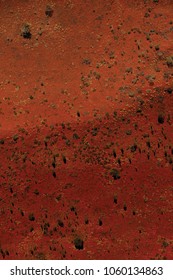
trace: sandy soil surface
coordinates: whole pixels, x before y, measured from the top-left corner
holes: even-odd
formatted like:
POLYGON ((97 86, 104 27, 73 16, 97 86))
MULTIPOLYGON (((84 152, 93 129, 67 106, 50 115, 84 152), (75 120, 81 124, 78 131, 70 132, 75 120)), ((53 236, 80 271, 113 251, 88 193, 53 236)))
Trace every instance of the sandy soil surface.
POLYGON ((0 259, 173 259, 173 92, 173 20, 172 16, 173 0, 103 0, 84 0, 41 1, 1 0, 0 7, 0 166, 0 259))

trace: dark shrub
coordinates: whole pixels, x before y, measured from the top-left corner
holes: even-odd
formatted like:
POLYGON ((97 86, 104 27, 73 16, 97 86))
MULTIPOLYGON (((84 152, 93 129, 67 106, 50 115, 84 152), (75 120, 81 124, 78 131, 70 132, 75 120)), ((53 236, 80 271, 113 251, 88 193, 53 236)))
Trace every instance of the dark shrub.
POLYGON ((118 170, 116 169, 112 169, 110 172, 110 173, 114 179, 115 180, 120 179, 120 175, 118 170))
POLYGON ((83 250, 84 247, 84 243, 82 239, 78 237, 76 238, 75 238, 74 242, 75 248, 79 250, 83 250))

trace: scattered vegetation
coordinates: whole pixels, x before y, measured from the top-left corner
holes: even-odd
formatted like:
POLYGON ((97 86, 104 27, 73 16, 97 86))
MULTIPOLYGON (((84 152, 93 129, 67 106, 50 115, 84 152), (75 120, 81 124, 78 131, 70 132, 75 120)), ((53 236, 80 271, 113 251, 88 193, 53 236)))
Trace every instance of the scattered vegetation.
POLYGON ((47 5, 45 11, 46 16, 48 17, 52 17, 53 15, 53 10, 51 6, 49 5, 47 5))
POLYGON ((30 24, 26 23, 22 26, 21 31, 21 36, 26 39, 31 39, 31 37, 32 37, 30 24))
POLYGON ((115 179, 114 180, 120 179, 120 172, 116 169, 112 169, 110 172, 111 176, 115 179))
POLYGON ((78 237, 74 239, 74 244, 76 249, 81 250, 85 249, 84 248, 84 241, 80 238, 78 237))

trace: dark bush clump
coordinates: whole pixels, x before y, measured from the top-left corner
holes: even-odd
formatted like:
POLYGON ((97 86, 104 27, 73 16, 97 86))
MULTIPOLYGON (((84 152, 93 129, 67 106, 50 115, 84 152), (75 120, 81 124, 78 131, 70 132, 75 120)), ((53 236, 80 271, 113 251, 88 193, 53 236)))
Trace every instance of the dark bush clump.
POLYGON ((31 39, 32 36, 30 26, 29 24, 25 23, 22 28, 21 31, 21 36, 26 39, 31 39))
POLYGON ((62 220, 58 220, 58 224, 60 227, 64 227, 64 224, 62 220))
POLYGON ((48 5, 46 7, 45 13, 47 17, 52 17, 53 13, 53 9, 48 5))
POLYGON ((120 179, 120 175, 118 170, 116 169, 112 169, 110 173, 114 179, 115 180, 120 179))
POLYGON ((164 116, 161 114, 159 114, 158 117, 158 123, 163 124, 164 122, 164 116))
POLYGON ((32 213, 30 214, 29 215, 29 220, 31 221, 35 221, 35 217, 33 213, 32 213))
POLYGON ((84 243, 82 239, 78 237, 76 238, 75 238, 74 242, 75 248, 79 250, 83 250, 84 247, 84 243))
POLYGON ((137 149, 137 145, 135 143, 132 147, 131 145, 131 152, 135 152, 137 149))
POLYGON ((168 94, 172 94, 173 88, 168 88, 165 90, 168 94))

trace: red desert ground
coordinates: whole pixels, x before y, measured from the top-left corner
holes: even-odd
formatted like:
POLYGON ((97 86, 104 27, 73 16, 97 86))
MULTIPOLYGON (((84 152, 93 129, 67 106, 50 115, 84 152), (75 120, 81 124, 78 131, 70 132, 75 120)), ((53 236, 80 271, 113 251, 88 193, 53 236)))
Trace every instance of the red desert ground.
POLYGON ((0 5, 0 228, 0 259, 162 259, 173 259, 173 33, 173 0, 81 0, 41 1, 1 0, 0 5))

